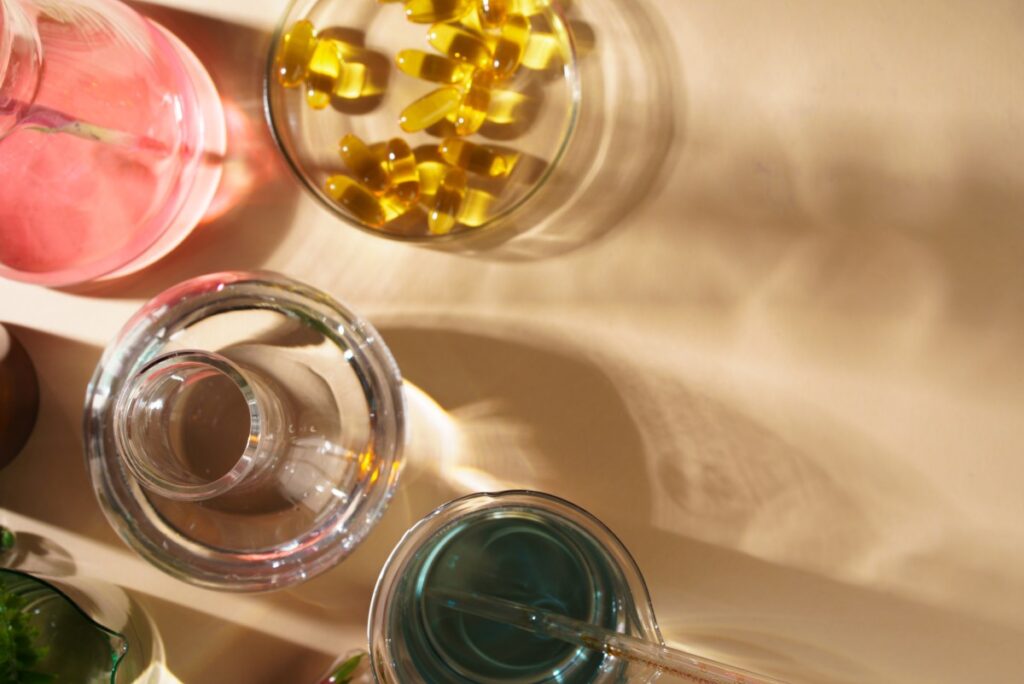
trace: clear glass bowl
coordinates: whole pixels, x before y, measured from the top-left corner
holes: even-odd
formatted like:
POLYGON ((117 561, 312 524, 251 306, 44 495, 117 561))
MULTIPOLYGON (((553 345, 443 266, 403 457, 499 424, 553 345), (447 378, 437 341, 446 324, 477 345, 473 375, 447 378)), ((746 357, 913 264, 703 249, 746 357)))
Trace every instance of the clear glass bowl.
POLYGON ((96 494, 111 524, 132 548, 164 571, 194 584, 230 591, 258 591, 280 588, 303 581, 339 563, 370 532, 388 504, 400 473, 405 417, 400 374, 392 356, 373 327, 322 292, 275 274, 230 272, 196 278, 169 289, 140 309, 106 350, 87 390, 84 427, 88 466, 96 494))
MULTIPOLYGON (((442 85, 409 76, 394 65, 400 50, 415 49, 442 55, 426 41, 430 24, 406 21, 401 3, 366 0, 294 0, 285 12, 271 46, 265 80, 265 107, 272 134, 297 177, 328 210, 348 223, 378 236, 407 241, 437 244, 495 232, 498 227, 510 225, 522 208, 534 204, 571 143, 578 116, 580 87, 574 43, 569 25, 557 3, 544 0, 543 8, 530 19, 532 30, 551 56, 545 68, 519 67, 509 79, 496 84, 487 119, 477 132, 463 139, 508 153, 514 164, 508 176, 496 179, 469 173, 469 189, 458 213, 459 222, 450 233, 430 234, 427 221, 428 206, 421 205, 381 227, 368 224, 329 196, 325 186, 328 177, 348 172, 338 153, 340 139, 351 132, 370 146, 400 136, 413 148, 436 146, 453 133, 451 122, 445 120, 423 131, 405 134, 399 125, 399 116, 409 104, 442 85), (351 60, 366 65, 372 81, 366 96, 348 99, 334 97, 326 108, 317 110, 307 104, 304 86, 287 88, 278 80, 276 58, 284 33, 299 20, 311 21, 319 36, 341 39, 350 45, 351 60)), ((535 67, 545 63, 536 58, 535 67)))
POLYGON ((512 684, 615 682, 647 682, 657 677, 654 669, 609 655, 539 637, 457 613, 447 612, 429 597, 432 590, 452 590, 496 597, 562 613, 607 629, 663 644, 644 579, 632 557, 611 531, 589 513, 562 499, 536 492, 510 491, 493 494, 474 494, 445 504, 411 528, 392 552, 379 577, 371 603, 368 634, 372 668, 377 682, 392 684, 414 681, 475 682, 505 682, 512 684))
POLYGON ((223 112, 217 92, 205 69, 183 43, 124 3, 113 0, 0 0, 0 277, 51 286, 62 286, 132 273, 163 256, 184 239, 205 214, 218 185, 226 138, 223 112))

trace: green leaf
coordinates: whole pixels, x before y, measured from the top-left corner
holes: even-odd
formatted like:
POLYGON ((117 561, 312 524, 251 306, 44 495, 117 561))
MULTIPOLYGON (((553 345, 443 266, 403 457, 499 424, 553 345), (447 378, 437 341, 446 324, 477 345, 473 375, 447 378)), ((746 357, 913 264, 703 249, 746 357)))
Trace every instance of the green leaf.
POLYGON ((350 682, 366 653, 358 653, 345 661, 335 669, 331 676, 331 680, 337 684, 345 684, 350 682))

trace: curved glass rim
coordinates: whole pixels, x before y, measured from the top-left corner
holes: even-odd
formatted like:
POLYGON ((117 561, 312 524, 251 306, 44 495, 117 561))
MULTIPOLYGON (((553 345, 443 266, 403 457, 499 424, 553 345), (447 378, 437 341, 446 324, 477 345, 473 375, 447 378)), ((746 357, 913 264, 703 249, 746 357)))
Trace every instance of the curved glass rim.
POLYGON ((405 409, 400 370, 376 329, 328 294, 272 272, 222 272, 190 279, 163 292, 139 309, 105 350, 87 389, 83 422, 85 454, 94 490, 108 521, 122 539, 143 558, 174 577, 196 585, 224 591, 243 592, 273 591, 302 582, 335 566, 358 546, 386 510, 399 480, 405 435, 405 409), (180 534, 157 512, 144 493, 142 485, 129 475, 118 453, 106 453, 112 400, 131 374, 157 355, 158 331, 181 327, 212 313, 202 305, 203 298, 217 296, 221 302, 211 310, 214 314, 239 309, 239 302, 225 299, 222 293, 232 288, 267 288, 274 297, 273 305, 243 307, 280 311, 283 302, 302 310, 300 319, 331 339, 341 340, 363 361, 376 403, 371 425, 371 438, 379 449, 381 478, 368 487, 343 521, 329 517, 287 544, 244 552, 227 550, 193 541, 180 534), (185 311, 169 315, 175 304, 196 299, 185 311), (119 357, 126 348, 133 350, 132 366, 119 357), (326 320, 336 321, 336 328, 326 324, 326 320))
POLYGON ((73 607, 76 612, 88 622, 106 635, 120 640, 122 648, 114 652, 114 658, 111 671, 110 684, 116 684, 117 671, 124 659, 130 647, 129 641, 126 636, 99 623, 81 608, 76 601, 63 590, 50 582, 34 575, 18 570, 10 568, 0 568, 0 572, 19 576, 39 584, 57 594, 73 607))
POLYGON ((7 6, 7 0, 0 0, 0 87, 2 87, 9 64, 13 38, 13 29, 10 24, 9 13, 7 6))
MULTIPOLYGON (((263 419, 259 411, 255 392, 238 366, 222 355, 199 350, 185 349, 162 354, 150 360, 139 370, 140 375, 171 363, 198 363, 214 370, 230 381, 246 403, 249 419, 248 436, 243 452, 236 463, 226 472, 218 478, 197 482, 179 482, 170 488, 163 477, 155 476, 150 469, 129 454, 124 463, 136 478, 154 491, 166 497, 189 501, 197 501, 230 489, 255 468, 255 462, 261 439, 260 426, 263 419)), ((121 415, 129 411, 141 388, 137 387, 122 395, 113 407, 115 441, 120 445, 121 415)))
POLYGON ((664 643, 656 618, 648 587, 637 563, 621 540, 598 518, 580 506, 557 496, 533 490, 507 490, 498 492, 483 492, 470 494, 445 503, 423 518, 405 532, 386 560, 375 585, 368 616, 367 636, 373 674, 377 682, 399 682, 390 657, 392 650, 391 639, 386 636, 385 628, 395 589, 413 556, 424 544, 445 528, 468 514, 499 507, 518 506, 560 516, 581 527, 584 532, 591 535, 601 548, 609 554, 621 570, 631 595, 641 629, 649 640, 664 643))
POLYGON ((568 62, 563 68, 563 76, 569 84, 571 99, 567 120, 558 148, 540 176, 523 196, 502 211, 478 226, 442 235, 403 235, 368 226, 342 211, 307 175, 290 153, 283 136, 279 131, 271 96, 271 89, 274 85, 274 64, 277 46, 295 7, 311 0, 291 0, 282 15, 271 39, 263 79, 263 102, 264 114, 273 140, 292 173, 313 197, 334 216, 351 226, 371 235, 399 242, 422 244, 450 243, 492 232, 519 212, 546 185, 564 157, 575 134, 579 119, 582 96, 582 85, 577 64, 578 56, 575 38, 559 0, 547 0, 549 8, 558 19, 564 30, 567 41, 568 62))

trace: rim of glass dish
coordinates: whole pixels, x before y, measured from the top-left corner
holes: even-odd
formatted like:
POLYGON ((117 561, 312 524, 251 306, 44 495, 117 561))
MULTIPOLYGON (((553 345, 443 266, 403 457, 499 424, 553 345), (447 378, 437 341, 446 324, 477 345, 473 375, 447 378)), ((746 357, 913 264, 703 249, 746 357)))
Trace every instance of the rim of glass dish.
POLYGON ((111 637, 115 637, 121 641, 123 647, 115 652, 116 656, 112 664, 110 684, 115 684, 118 670, 130 647, 129 641, 125 635, 109 628, 98 622, 81 608, 75 600, 68 595, 65 591, 46 580, 20 570, 9 568, 0 568, 0 572, 19 576, 41 585, 46 589, 50 590, 57 594, 73 607, 76 612, 100 631, 111 637))
POLYGON ((396 587, 414 554, 430 539, 466 515, 493 508, 512 506, 536 509, 565 518, 591 536, 617 563, 628 586, 640 625, 646 636, 660 643, 664 643, 644 576, 631 553, 614 532, 598 518, 582 507, 557 496, 533 490, 506 490, 498 492, 483 492, 466 495, 443 504, 418 522, 405 532, 386 560, 376 582, 368 615, 367 636, 373 674, 377 682, 398 682, 391 663, 391 640, 384 634, 387 617, 396 587))
POLYGON ((8 15, 7 0, 0 0, 0 87, 4 82, 10 58, 10 54, 13 40, 12 35, 13 32, 8 15))
POLYGON ((198 586, 233 592, 271 591, 298 584, 337 565, 367 536, 385 511, 399 481, 406 428, 402 381, 398 366, 376 329, 328 294, 277 273, 265 272, 222 272, 194 278, 170 288, 145 304, 125 325, 104 352, 87 388, 83 424, 85 455, 94 491, 111 526, 134 551, 168 574, 198 586), (379 448, 381 477, 367 488, 343 524, 335 517, 327 518, 288 543, 245 552, 222 549, 186 538, 170 525, 151 504, 140 484, 131 478, 116 449, 110 454, 114 432, 109 424, 116 396, 131 375, 159 354, 169 330, 182 329, 204 317, 242 309, 272 310, 297 318, 352 351, 367 375, 361 381, 371 383, 370 394, 377 399, 371 415, 371 437, 379 448), (272 298, 258 307, 254 292, 239 292, 236 301, 208 301, 229 289, 245 287, 272 298), (187 309, 168 315, 172 307, 189 302, 187 309))
MULTIPOLYGON (((398 242, 429 244, 458 241, 492 232, 524 208, 548 182, 563 159, 576 132, 582 99, 582 85, 577 62, 578 58, 575 38, 560 0, 548 0, 548 9, 554 13, 563 27, 566 35, 569 59, 563 70, 563 77, 569 85, 571 101, 562 137, 553 157, 541 175, 524 195, 501 212, 478 226, 442 235, 403 235, 368 226, 341 211, 303 171, 298 161, 292 158, 284 141, 284 136, 279 132, 271 97, 271 89, 276 82, 274 78, 274 64, 277 47, 295 8, 302 4, 314 4, 322 0, 291 0, 282 15, 271 39, 263 77, 263 107, 269 130, 276 146, 293 174, 312 196, 335 217, 366 233, 398 242)), ((340 3, 351 0, 333 0, 340 3)))

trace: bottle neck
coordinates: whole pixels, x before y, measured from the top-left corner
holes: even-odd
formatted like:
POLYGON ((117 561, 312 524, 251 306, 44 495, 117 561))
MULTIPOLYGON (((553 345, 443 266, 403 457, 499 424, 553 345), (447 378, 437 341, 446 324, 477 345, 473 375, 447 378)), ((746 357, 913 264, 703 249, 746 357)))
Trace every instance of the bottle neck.
POLYGON ((42 48, 36 25, 21 0, 0 0, 0 138, 10 132, 25 115, 34 101, 39 85, 42 62, 42 48))
POLYGON ((280 436, 285 419, 280 402, 258 375, 242 368, 220 355, 200 351, 188 350, 164 354, 151 361, 129 381, 115 403, 113 420, 114 436, 124 463, 141 485, 165 498, 182 501, 200 501, 239 491, 263 480, 278 458, 280 436))

